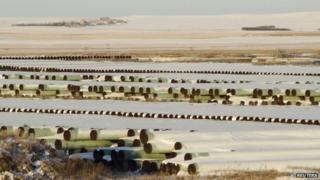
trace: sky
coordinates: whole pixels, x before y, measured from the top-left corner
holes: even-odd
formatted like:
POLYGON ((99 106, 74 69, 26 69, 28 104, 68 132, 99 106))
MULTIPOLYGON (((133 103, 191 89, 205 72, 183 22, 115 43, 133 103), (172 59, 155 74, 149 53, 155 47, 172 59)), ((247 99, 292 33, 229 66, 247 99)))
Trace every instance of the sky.
POLYGON ((114 17, 140 15, 154 15, 158 16, 165 15, 209 15, 232 14, 273 13, 304 12, 320 12, 320 0, 0 0, 0 17, 94 17, 109 16, 114 17))

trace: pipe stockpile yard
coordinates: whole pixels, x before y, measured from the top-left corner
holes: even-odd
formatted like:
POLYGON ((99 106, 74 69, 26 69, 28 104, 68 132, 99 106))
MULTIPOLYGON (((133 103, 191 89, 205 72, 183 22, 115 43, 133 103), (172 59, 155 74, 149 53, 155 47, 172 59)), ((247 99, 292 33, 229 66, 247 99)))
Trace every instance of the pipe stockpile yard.
MULTIPOLYGON (((4 163, 14 156, 12 144, 16 145, 19 152, 25 151, 25 166, 35 178, 41 171, 44 175, 54 171, 52 167, 64 168, 71 162, 89 162, 95 165, 101 165, 115 174, 128 175, 193 176, 205 177, 244 171, 263 171, 274 170, 285 173, 303 172, 312 169, 320 169, 320 115, 319 111, 320 93, 320 68, 299 66, 257 66, 249 64, 201 63, 160 63, 93 61, 87 59, 110 60, 114 56, 80 57, 63 56, 51 57, 3 57, 0 62, 0 155, 0 172, 15 171, 4 163)), ((133 59, 130 55, 118 59, 133 59)), ((50 177, 59 177, 53 173, 50 177)))
POLYGON ((69 55, 65 56, 0 56, 0 60, 61 60, 70 61, 89 60, 124 60, 128 61, 133 60, 132 56, 124 55, 111 55, 107 56, 103 55, 69 55))
MULTIPOLYGON (((180 131, 168 129, 82 129, 70 127, 63 127, 59 126, 53 127, 7 126, 3 125, 0 130, 1 138, 14 138, 17 142, 27 140, 38 141, 45 147, 43 151, 49 152, 47 156, 64 159, 87 159, 97 162, 104 162, 106 166, 116 171, 127 172, 134 172, 138 171, 143 174, 155 173, 162 175, 210 175, 214 169, 220 169, 224 167, 231 167, 235 170, 259 170, 264 167, 264 163, 268 161, 268 168, 281 168, 281 170, 288 170, 287 163, 297 166, 314 167, 318 165, 318 158, 320 154, 318 150, 320 143, 315 143, 309 139, 316 132, 305 130, 305 135, 298 135, 293 132, 287 131, 288 136, 274 140, 268 139, 268 135, 262 134, 258 131, 254 132, 250 132, 250 136, 257 138, 240 137, 235 140, 226 133, 222 132, 218 133, 214 132, 206 133, 192 130, 186 131, 180 131), (273 155, 264 155, 264 153, 272 149, 273 155), (304 158, 303 163, 291 158, 304 158), (242 165, 238 166, 236 161, 241 161, 242 165), (256 146, 257 142, 264 146, 256 146), (307 145, 310 149, 303 147, 307 145)), ((273 135, 279 135, 284 132, 275 130, 273 135)), ((41 168, 39 165, 35 168, 41 168)))

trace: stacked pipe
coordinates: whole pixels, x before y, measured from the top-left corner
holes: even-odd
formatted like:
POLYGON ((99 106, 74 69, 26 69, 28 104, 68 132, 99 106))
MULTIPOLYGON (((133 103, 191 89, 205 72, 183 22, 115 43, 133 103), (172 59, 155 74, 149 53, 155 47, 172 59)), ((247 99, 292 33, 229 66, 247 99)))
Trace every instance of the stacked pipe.
POLYGON ((132 56, 128 55, 78 55, 60 56, 46 56, 42 55, 44 56, 0 56, 0 60, 80 60, 99 59, 107 59, 105 60, 120 59, 131 60, 132 58, 132 56))
POLYGON ((146 171, 146 161, 154 160, 159 165, 161 161, 169 157, 169 155, 164 154, 160 153, 156 154, 148 154, 144 152, 139 139, 138 134, 138 130, 132 129, 113 130, 109 129, 89 129, 85 130, 77 129, 71 129, 64 131, 63 136, 64 140, 56 140, 55 147, 59 149, 77 149, 81 147, 82 151, 78 151, 77 155, 74 154, 68 157, 73 158, 86 158, 87 154, 91 154, 91 157, 94 161, 99 162, 103 161, 109 165, 112 170, 121 171, 135 171, 139 169, 146 171), (108 142, 112 142, 109 144, 103 144, 108 142), (114 143, 111 147, 111 143, 114 143), (83 151, 84 148, 87 151, 83 151), (98 145, 101 147, 96 147, 98 145))
POLYGON ((212 175, 217 172, 213 170, 227 169, 238 170, 255 170, 279 168, 287 168, 288 163, 289 164, 299 165, 299 161, 294 161, 289 158, 294 157, 298 159, 307 157, 312 160, 306 161, 303 166, 314 167, 318 161, 311 158, 319 157, 320 153, 316 150, 307 149, 297 150, 294 148, 301 149, 307 144, 314 147, 319 147, 319 144, 314 144, 314 142, 303 135, 295 136, 291 139, 279 139, 275 140, 265 139, 261 139, 250 141, 240 138, 235 141, 231 140, 227 137, 218 133, 206 133, 205 137, 202 133, 193 131, 187 132, 181 132, 177 131, 171 132, 159 132, 151 130, 142 130, 140 133, 140 139, 143 144, 144 142, 144 149, 147 153, 164 152, 174 152, 177 156, 162 161, 159 168, 160 174, 165 175, 199 175, 201 176, 212 175), (279 145, 274 149, 272 149, 272 155, 266 155, 264 150, 270 151, 268 145, 279 145), (257 144, 263 144, 267 146, 264 147, 257 147, 257 144), (251 150, 242 151, 242 148, 251 150), (282 164, 274 159, 281 160, 282 164), (289 149, 284 151, 282 148, 289 149))
MULTIPOLYGON (((88 159, 97 162, 102 162, 115 171, 132 171, 144 174, 154 173, 162 175, 209 175, 216 169, 221 168, 221 162, 223 162, 223 167, 228 168, 232 167, 235 170, 260 170, 267 164, 267 168, 279 167, 279 164, 273 160, 278 158, 283 162, 288 162, 295 165, 301 165, 301 161, 294 161, 290 159, 293 157, 297 159, 311 159, 319 156, 319 144, 305 137, 305 134, 298 135, 293 131, 294 135, 277 140, 259 137, 258 139, 248 141, 247 137, 239 137, 236 141, 223 133, 211 132, 200 132, 192 130, 188 131, 176 131, 168 129, 88 129, 57 127, 30 127, 26 125, 22 126, 6 126, 2 125, 0 129, 0 139, 13 138, 17 140, 27 139, 43 141, 52 146, 50 150, 50 155, 60 158, 79 159, 88 159), (268 156, 264 154, 264 150, 270 151, 269 145, 273 146, 277 145, 276 149, 272 149, 272 154, 268 156), (239 166, 237 161, 241 161, 243 166, 239 166), (302 149, 304 146, 308 146, 308 150, 302 149), (263 143, 264 147, 256 146, 263 143), (242 148, 251 150, 242 151, 242 148), (298 150, 290 150, 290 148, 296 149, 298 150)), ((305 161, 304 165, 313 166, 319 163, 315 160, 305 161)), ((283 120, 282 119, 274 119, 267 119, 274 122, 283 120)), ((280 131, 274 131, 275 134, 284 134, 280 131)))
POLYGON ((237 121, 252 121, 256 122, 275 123, 299 124, 312 125, 319 125, 320 121, 317 119, 302 119, 280 118, 263 117, 255 116, 238 116, 216 115, 203 115, 181 114, 155 113, 137 112, 107 111, 109 110, 100 111, 87 110, 65 109, 56 109, 34 108, 20 108, 4 107, 0 107, 0 112, 21 113, 34 113, 57 114, 79 114, 88 115, 115 116, 122 117, 139 118, 170 119, 187 119, 202 120, 237 121))
MULTIPOLYGON (((303 106, 311 105, 315 106, 319 105, 320 97, 319 89, 264 89, 256 88, 252 89, 238 88, 188 88, 171 86, 173 87, 149 87, 113 85, 85 85, 63 84, 2 84, 2 88, 0 88, 0 96, 5 97, 25 97, 56 98, 95 99, 105 99, 128 100, 162 101, 166 102, 170 101, 200 103, 214 103, 228 105, 247 105, 252 106, 263 105, 290 105, 303 106)), ((64 79, 75 80, 81 79, 83 77, 76 75, 71 75, 69 76, 63 76, 64 79)), ((95 78, 89 76, 85 78, 95 78)))
POLYGON ((49 139, 54 137, 55 138, 59 138, 59 135, 64 131, 63 127, 58 126, 56 127, 30 127, 26 125, 22 126, 10 126, 3 125, 0 129, 0 135, 1 139, 7 138, 9 137, 22 138, 41 139, 49 139))
MULTIPOLYGON (((90 80, 94 80, 112 82, 131 82, 164 83, 170 83, 177 84, 175 83, 201 84, 205 83, 206 84, 211 84, 209 83, 216 84, 239 84, 250 83, 253 81, 243 80, 236 80, 238 81, 230 80, 220 80, 214 79, 216 80, 198 79, 182 79, 162 77, 137 76, 115 75, 106 75, 84 74, 80 75, 60 74, 45 74, 41 75, 37 74, 2 74, 0 77, 7 79, 19 79, 24 80, 28 79, 37 80, 57 80, 61 81, 64 80, 71 81, 90 80)), ((279 81, 275 81, 276 84, 288 83, 293 84, 293 83, 300 84, 319 84, 320 82, 308 81, 287 82, 279 81)))
MULTIPOLYGON (((197 135, 195 131, 184 132, 176 131, 161 131, 146 129, 140 130, 140 140, 143 144, 143 148, 145 152, 149 154, 165 153, 171 156, 160 163, 156 160, 156 166, 151 165, 150 161, 144 163, 145 168, 141 169, 151 169, 152 172, 159 171, 163 175, 177 175, 180 171, 184 171, 186 169, 182 164, 176 162, 181 162, 189 160, 188 158, 193 157, 205 157, 209 156, 209 152, 199 152, 187 153, 187 151, 183 151, 182 143, 176 140, 179 139, 184 139, 188 141, 188 137, 196 137, 197 135)), ((196 146, 202 143, 201 142, 194 146, 196 146)), ((228 150, 222 150, 225 151, 230 151, 228 150)))
POLYGON ((292 76, 320 76, 320 73, 298 73, 276 72, 269 72, 247 71, 234 71, 228 70, 224 71, 216 70, 212 71, 206 70, 208 71, 186 70, 167 70, 145 69, 81 69, 67 68, 45 67, 47 68, 41 67, 33 67, 27 66, 29 67, 18 66, 4 65, 0 65, 0 71, 16 71, 37 72, 64 72, 85 73, 169 73, 190 74, 224 74, 245 75, 271 75, 292 76))

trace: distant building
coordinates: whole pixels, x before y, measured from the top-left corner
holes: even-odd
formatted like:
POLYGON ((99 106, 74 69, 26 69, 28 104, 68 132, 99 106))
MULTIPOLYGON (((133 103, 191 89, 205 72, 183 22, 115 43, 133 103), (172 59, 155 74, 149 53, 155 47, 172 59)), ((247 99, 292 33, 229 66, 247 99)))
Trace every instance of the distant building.
POLYGON ((285 28, 277 28, 276 26, 272 25, 268 26, 264 26, 248 27, 243 27, 242 30, 247 31, 291 31, 291 29, 285 28))

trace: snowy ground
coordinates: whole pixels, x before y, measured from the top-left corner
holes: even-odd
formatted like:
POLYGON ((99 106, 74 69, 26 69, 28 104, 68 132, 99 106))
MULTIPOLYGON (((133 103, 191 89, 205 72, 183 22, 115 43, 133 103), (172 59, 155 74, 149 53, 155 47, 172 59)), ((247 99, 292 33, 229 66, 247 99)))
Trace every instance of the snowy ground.
POLYGON ((44 53, 49 50, 57 53, 62 52, 77 52, 84 51, 88 52, 105 51, 117 52, 118 50, 131 51, 149 51, 154 49, 177 50, 181 49, 188 50, 198 49, 221 50, 246 50, 259 49, 261 50, 283 48, 288 49, 318 49, 320 45, 320 41, 318 29, 319 27, 320 13, 315 12, 313 13, 262 14, 239 14, 208 16, 142 16, 120 17, 129 20, 127 24, 112 26, 91 27, 83 28, 47 27, 10 27, 11 24, 19 23, 57 21, 76 19, 81 19, 79 18, 0 18, 0 49, 2 54, 8 53, 15 54, 19 49, 19 54, 26 52, 35 54, 44 53), (291 28, 294 32, 256 32, 240 31, 243 26, 259 26, 261 25, 275 25, 278 27, 291 28))
MULTIPOLYGON (((131 51, 157 49, 183 49, 192 50, 197 48, 211 50, 220 49, 227 50, 260 49, 264 50, 281 48, 290 49, 311 49, 318 50, 320 46, 320 35, 318 31, 320 18, 320 13, 290 13, 292 14, 259 15, 237 15, 186 17, 147 17, 143 16, 127 17, 128 24, 117 26, 81 28, 11 27, 10 23, 42 21, 51 19, 0 18, 0 54, 38 54, 50 52, 60 53, 83 52, 88 53, 96 49, 106 52, 117 53, 119 49, 131 51), (243 32, 239 30, 244 26, 258 26, 261 25, 275 25, 279 27, 292 28, 294 32, 243 32)), ((51 126, 60 125, 87 128, 167 128, 178 130, 196 130, 212 138, 206 146, 211 147, 231 148, 242 153, 233 155, 215 154, 211 160, 211 168, 217 169, 270 167, 280 170, 291 165, 316 165, 320 164, 319 126, 291 124, 251 122, 235 122, 200 120, 155 119, 91 115, 76 115, 13 113, 0 112, 0 125, 7 125, 51 126)), ((15 99, 0 99, 0 106, 5 107, 81 109, 86 110, 103 110, 193 114, 212 115, 258 116, 299 119, 320 119, 319 107, 275 106, 242 106, 228 106, 209 104, 135 102, 82 100, 59 100, 15 99)), ((256 66, 248 64, 178 63, 160 63, 156 64, 124 62, 103 62, 31 61, 19 61, 7 60, 0 62, 0 65, 10 65, 69 68, 128 69, 199 70, 234 70, 268 72, 287 72, 320 73, 320 67, 302 66, 256 66)), ((264 81, 311 81, 320 82, 319 77, 290 76, 216 75, 196 74, 138 74, 145 75, 199 79, 253 80, 252 86, 264 81)), ((277 85, 273 83, 273 87, 319 88, 318 84, 306 85, 277 85)), ((47 83, 52 81, 1 80, 0 83, 22 82, 47 83)), ((102 83, 119 85, 121 83, 102 83)), ((250 87, 243 83, 243 87, 250 87)), ((189 138, 198 138, 196 135, 189 138)), ((211 85, 198 85, 204 87, 211 85)))

